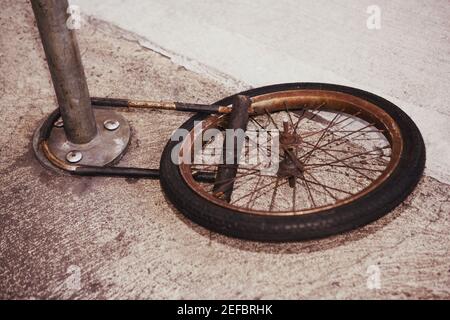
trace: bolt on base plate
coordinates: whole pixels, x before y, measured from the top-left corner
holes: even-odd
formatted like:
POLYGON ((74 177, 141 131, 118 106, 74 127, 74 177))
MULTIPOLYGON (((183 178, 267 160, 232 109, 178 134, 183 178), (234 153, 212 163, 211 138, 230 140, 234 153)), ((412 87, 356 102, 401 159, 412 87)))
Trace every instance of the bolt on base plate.
MULTIPOLYGON (((124 154, 129 144, 131 137, 131 129, 128 123, 124 117, 117 113, 107 110, 96 109, 94 112, 98 133, 93 140, 86 144, 74 144, 67 140, 64 130, 64 125, 60 118, 55 123, 48 141, 49 147, 53 154, 59 159, 64 161, 68 164, 74 164, 90 166, 106 166, 117 162, 124 154)), ((42 124, 35 132, 33 140, 33 147, 39 161, 44 165, 52 169, 60 170, 50 163, 40 149, 38 144, 39 134, 42 124)))

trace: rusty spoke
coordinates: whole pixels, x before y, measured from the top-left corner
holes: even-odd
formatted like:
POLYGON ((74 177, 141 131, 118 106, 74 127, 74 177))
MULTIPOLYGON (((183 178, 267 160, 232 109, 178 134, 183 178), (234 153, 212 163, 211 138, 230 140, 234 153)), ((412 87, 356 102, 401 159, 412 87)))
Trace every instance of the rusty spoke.
POLYGON ((305 186, 306 189, 310 199, 311 203, 311 208, 316 207, 316 205, 313 197, 308 183, 304 178, 303 176, 301 180, 305 186))
POLYGON ((290 120, 290 122, 293 128, 294 126, 294 122, 292 116, 286 103, 284 103, 285 108, 287 113, 290 120))
POLYGON ((303 107, 302 114, 299 116, 298 116, 294 114, 298 119, 294 127, 294 132, 297 133, 297 130, 301 121, 302 121, 303 118, 304 120, 304 116, 306 112, 306 108, 303 107))
POLYGON ((250 138, 248 138, 253 144, 255 146, 263 153, 266 158, 271 158, 266 154, 268 153, 270 154, 271 153, 271 149, 267 146, 265 148, 266 150, 263 149, 263 147, 252 139, 250 138))
MULTIPOLYGON (((365 155, 370 156, 375 156, 377 157, 367 158, 363 158, 359 161, 353 162, 348 163, 351 164, 363 164, 363 162, 375 161, 379 161, 383 164, 369 163, 368 164, 376 166, 386 166, 390 163, 382 159, 382 156, 375 154, 369 153, 361 155, 359 154, 353 153, 349 153, 355 155, 349 158, 355 157, 364 157, 365 155)), ((330 152, 329 152, 325 149, 318 148, 317 150, 322 152, 326 154, 334 159, 339 162, 345 163, 346 158, 342 159, 338 158, 335 156, 330 152)), ((329 161, 328 159, 324 159, 316 156, 314 156, 314 159, 319 160, 325 161, 329 161)), ((376 152, 374 151, 369 151, 372 152, 376 152)))
MULTIPOLYGON (((338 149, 329 149, 331 148, 324 149, 319 147, 318 149, 324 151, 340 153, 352 154, 356 154, 358 152, 348 150, 338 149)), ((372 152, 380 151, 382 150, 391 149, 391 147, 389 146, 383 146, 385 147, 381 147, 373 149, 372 152)), ((304 145, 302 145, 302 147, 306 147, 313 148, 314 146, 313 144, 306 141, 303 141, 304 145)), ((388 155, 380 154, 380 158, 385 157, 389 158, 389 156, 388 155)))
POLYGON ((258 178, 258 180, 256 184, 255 183, 254 192, 253 191, 252 195, 249 200, 246 207, 249 208, 250 208, 251 205, 255 203, 254 202, 253 199, 256 194, 256 191, 255 191, 258 187, 260 183, 263 178, 263 177, 261 174, 258 178))
POLYGON ((335 197, 324 185, 320 184, 320 183, 311 173, 307 172, 304 172, 307 174, 318 184, 326 191, 326 193, 330 195, 333 199, 337 201, 339 199, 335 197))
MULTIPOLYGON (((330 129, 335 127, 348 120, 352 118, 350 117, 355 117, 357 114, 353 115, 346 115, 348 116, 344 119, 340 120, 340 121, 335 123, 330 129)), ((305 139, 320 133, 325 130, 325 128, 320 130, 312 132, 308 134, 303 136, 304 140, 305 139)), ((338 130, 330 131, 330 134, 334 135, 336 133, 346 132, 339 129, 338 130)), ((355 122, 355 120, 353 120, 348 124, 343 127, 344 128, 348 126, 348 125, 355 122)), ((350 132, 349 130, 348 132, 350 132)))
POLYGON ((269 210, 270 212, 273 208, 275 203, 276 196, 278 191, 280 179, 278 176, 275 183, 275 186, 272 196, 270 204, 269 210))
MULTIPOLYGON (((253 174, 256 172, 250 172, 237 176, 236 174, 236 177, 222 180, 214 183, 220 183, 226 185, 228 185, 234 182, 238 179, 240 179, 253 174)), ((211 188, 214 188, 214 186, 211 186, 211 188)), ((212 189, 211 190, 212 192, 212 189)))
MULTIPOLYGON (((351 170, 355 172, 352 180, 354 182, 360 186, 365 188, 366 186, 367 188, 367 184, 364 184, 357 180, 358 176, 362 178, 366 178, 367 176, 362 174, 357 171, 351 170)), ((326 171, 327 173, 331 173, 338 174, 348 177, 350 177, 350 172, 349 174, 346 170, 345 172, 339 171, 338 172, 339 168, 334 168, 337 170, 327 169, 326 171)), ((311 171, 307 171, 310 173, 311 173, 311 171)), ((345 168, 348 169, 352 169, 350 168, 345 168)), ((372 180, 370 179, 370 181, 374 181, 372 180)))
POLYGON ((313 111, 317 110, 317 111, 312 117, 308 118, 307 122, 311 121, 318 116, 318 115, 321 111, 320 109, 327 104, 324 102, 321 104, 314 110, 313 111))
POLYGON ((306 118, 308 122, 314 119, 321 111, 320 109, 327 104, 324 102, 319 105, 315 107, 314 107, 312 111, 307 111, 306 108, 303 108, 302 114, 303 115, 299 116, 294 113, 294 116, 298 118, 299 119, 296 125, 295 129, 297 129, 299 124, 302 120, 306 118), (307 115, 308 112, 313 114, 312 115, 312 116, 308 118, 307 115), (313 112, 318 111, 315 113, 313 112))
POLYGON ((267 130, 266 127, 265 127, 258 121, 253 117, 250 117, 250 121, 254 122, 254 123, 262 129, 265 130, 267 130))
MULTIPOLYGON (((332 165, 324 165, 327 166, 334 167, 338 167, 354 169, 367 171, 376 172, 384 172, 384 170, 369 168, 360 167, 356 167, 348 165, 330 164, 332 165)), ((314 168, 318 168, 320 167, 316 167, 314 168)), ((314 169, 313 167, 312 169, 314 169)))
POLYGON ((317 141, 314 147, 309 153, 304 161, 305 165, 311 156, 317 149, 320 143, 328 131, 329 129, 337 118, 339 118, 339 114, 336 114, 332 121, 330 123, 317 141))
MULTIPOLYGON (((342 140, 348 137, 349 137, 354 134, 359 132, 364 129, 373 125, 373 122, 372 124, 368 124, 368 125, 364 127, 352 132, 345 135, 336 139, 334 139, 331 141, 319 146, 321 148, 322 148, 331 144, 342 140)), ((308 153, 302 156, 302 158, 307 155, 313 151, 309 151, 308 153)))
POLYGON ((265 110, 264 108, 265 112, 269 118, 270 120, 274 125, 277 130, 280 131, 280 130, 277 124, 270 113, 269 113, 267 109, 265 107, 265 110))
MULTIPOLYGON (((345 140, 339 143, 334 145, 333 147, 338 147, 348 142, 348 140, 345 140)), ((359 134, 354 137, 352 137, 352 141, 356 139, 357 138, 361 137, 364 133, 365 132, 360 132, 359 134)), ((336 141, 333 142, 332 140, 331 144, 335 143, 336 141)), ((380 139, 381 141, 381 138, 380 139)))
POLYGON ((374 152, 378 150, 370 150, 368 151, 363 152, 355 154, 354 154, 351 156, 345 158, 337 159, 335 161, 323 164, 305 164, 305 166, 314 166, 319 165, 317 166, 324 165, 328 165, 345 161, 346 160, 352 159, 356 157, 362 157, 360 156, 371 154, 369 153, 374 152))
POLYGON ((310 180, 305 179, 307 178, 302 177, 301 180, 305 181, 305 182, 321 186, 322 187, 329 188, 327 189, 333 190, 335 191, 344 193, 349 195, 353 195, 353 193, 337 188, 326 185, 322 183, 318 183, 310 180))
MULTIPOLYGON (((271 181, 270 183, 264 185, 256 190, 254 191, 257 192, 258 192, 264 189, 265 189, 275 183, 275 181, 271 181)), ((237 202, 246 198, 252 194, 252 192, 250 192, 233 201, 232 203, 237 203, 237 202)), ((270 191, 270 189, 258 195, 254 198, 254 202, 255 201, 259 198, 265 194, 270 191)), ((280 187, 288 183, 287 181, 282 183, 278 186, 280 187)))

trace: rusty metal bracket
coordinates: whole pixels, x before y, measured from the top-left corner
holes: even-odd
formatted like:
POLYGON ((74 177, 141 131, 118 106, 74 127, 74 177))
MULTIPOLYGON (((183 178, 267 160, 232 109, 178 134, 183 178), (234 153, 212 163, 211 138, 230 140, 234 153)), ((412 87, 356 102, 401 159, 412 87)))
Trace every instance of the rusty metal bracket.
POLYGON ((219 165, 213 191, 215 196, 228 202, 231 200, 235 179, 238 169, 242 147, 244 143, 245 133, 249 119, 249 110, 251 106, 251 101, 249 97, 241 95, 239 95, 234 98, 232 111, 229 119, 228 129, 233 129, 229 132, 231 136, 227 133, 224 140, 222 154, 223 164, 219 165))

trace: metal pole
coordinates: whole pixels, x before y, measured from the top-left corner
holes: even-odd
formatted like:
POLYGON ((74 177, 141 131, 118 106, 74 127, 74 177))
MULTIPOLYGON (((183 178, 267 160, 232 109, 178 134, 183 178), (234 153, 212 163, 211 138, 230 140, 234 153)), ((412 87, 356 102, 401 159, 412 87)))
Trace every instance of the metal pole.
POLYGON ((68 28, 66 24, 69 18, 67 11, 68 7, 68 0, 31 0, 31 2, 50 71, 62 118, 64 122, 64 129, 68 140, 73 143, 78 144, 84 144, 90 142, 97 134, 97 129, 93 111, 91 106, 90 97, 75 33, 68 28))

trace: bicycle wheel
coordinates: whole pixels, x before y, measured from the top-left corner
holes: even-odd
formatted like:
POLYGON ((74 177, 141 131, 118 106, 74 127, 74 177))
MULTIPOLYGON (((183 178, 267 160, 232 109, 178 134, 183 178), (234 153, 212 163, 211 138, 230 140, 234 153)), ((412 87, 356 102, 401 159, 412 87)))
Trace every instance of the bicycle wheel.
MULTIPOLYGON (((215 177, 219 164, 214 162, 194 162, 195 152, 211 155, 211 150, 221 150, 228 115, 197 115, 188 120, 181 128, 185 129, 183 142, 169 141, 162 155, 160 167, 162 188, 179 211, 195 222, 214 231, 230 236, 252 240, 276 242, 283 241, 296 241, 328 236, 350 230, 368 223, 386 214, 398 205, 411 193, 423 173, 425 162, 425 148, 421 134, 411 119, 399 108, 383 98, 358 89, 330 84, 308 83, 295 83, 268 86, 239 93, 251 97, 254 112, 250 116, 246 137, 236 177, 231 181, 234 185, 231 199, 225 202, 214 190, 215 177), (211 137, 204 137, 208 129, 215 129, 217 134, 211 137), (198 181, 197 175, 209 176, 211 181, 198 181), (277 139, 280 152, 274 152, 277 139)), ((215 103, 230 106, 234 95, 215 103)))

